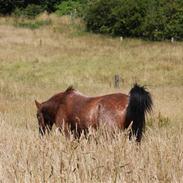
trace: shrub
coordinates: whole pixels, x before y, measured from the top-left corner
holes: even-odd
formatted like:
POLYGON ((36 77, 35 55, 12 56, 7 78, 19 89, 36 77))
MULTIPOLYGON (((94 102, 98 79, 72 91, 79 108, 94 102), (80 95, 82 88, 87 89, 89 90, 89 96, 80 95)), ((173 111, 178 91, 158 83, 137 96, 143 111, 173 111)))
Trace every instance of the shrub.
POLYGON ((63 0, 0 0, 0 14, 7 15, 7 14, 11 14, 16 10, 15 14, 16 13, 19 15, 24 15, 24 14, 32 17, 39 13, 41 11, 39 10, 45 11, 49 12, 47 13, 54 12, 56 9, 56 5, 60 3, 63 0))
POLYGON ((116 18, 116 22, 115 20, 113 31, 112 34, 115 35, 120 35, 130 37, 137 37, 141 36, 141 31, 142 33, 141 27, 143 20, 146 14, 147 2, 146 0, 135 0, 137 1, 130 0, 126 2, 123 0, 120 1, 120 6, 116 7, 112 10, 113 12, 113 16, 117 17, 116 18))
POLYGON ((92 31, 97 32, 105 33, 115 35, 129 36, 133 36, 133 34, 138 34, 138 30, 146 13, 146 0, 135 0, 137 1, 132 0, 126 1, 128 0, 101 0, 97 1, 93 1, 89 4, 89 8, 87 10, 85 18, 87 24, 87 28, 92 31))
POLYGON ((176 0, 172 2, 169 2, 166 9, 166 14, 168 14, 166 27, 165 28, 165 34, 167 38, 169 38, 173 37, 178 40, 183 40, 183 1, 181 0, 176 0))
POLYGON ((56 13, 61 16, 64 15, 69 15, 74 14, 76 16, 82 16, 84 14, 84 10, 86 5, 86 0, 67 0, 69 1, 64 1, 57 5, 56 8, 56 10, 57 8, 56 13))
POLYGON ((0 0, 0 14, 7 15, 7 14, 11 14, 12 12, 12 10, 13 12, 16 6, 16 3, 14 1, 10 0, 0 0))
POLYGON ((57 10, 57 5, 61 3, 60 2, 64 1, 62 0, 44 0, 40 1, 41 3, 41 5, 44 9, 45 10, 49 13, 54 12, 57 10))
POLYGON ((152 40, 160 40, 171 39, 171 37, 173 37, 178 40, 179 40, 183 39, 183 5, 182 1, 176 1, 176 0, 172 2, 164 0, 158 1, 154 0, 149 4, 147 13, 143 22, 142 28, 143 32, 143 37, 148 38, 152 40))
POLYGON ((88 31, 94 31, 92 32, 110 34, 115 36, 134 37, 139 37, 152 40, 161 40, 170 39, 172 36, 178 40, 183 40, 183 0, 173 0, 175 1, 167 0, 94 0, 90 2, 86 12, 85 19, 88 31))
POLYGON ((20 16, 28 18, 36 18, 34 17, 40 14, 40 13, 44 11, 43 7, 42 7, 39 5, 33 4, 28 5, 27 7, 23 9, 17 8, 14 13, 16 17, 17 16, 20 16))

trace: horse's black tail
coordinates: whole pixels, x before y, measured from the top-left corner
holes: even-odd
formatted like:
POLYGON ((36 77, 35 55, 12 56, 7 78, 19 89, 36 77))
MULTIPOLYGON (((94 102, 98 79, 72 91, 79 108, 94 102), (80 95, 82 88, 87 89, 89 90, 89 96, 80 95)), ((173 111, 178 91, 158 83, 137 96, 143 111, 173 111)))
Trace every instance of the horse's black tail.
POLYGON ((152 101, 151 95, 146 89, 144 86, 140 86, 137 84, 135 84, 133 88, 130 91, 129 95, 130 95, 129 99, 129 103, 127 108, 127 112, 126 121, 131 122, 133 121, 132 126, 132 130, 130 134, 130 138, 131 140, 131 136, 134 135, 136 139, 136 141, 140 142, 142 137, 142 133, 145 127, 145 117, 146 113, 151 111, 152 109, 153 102, 152 101))

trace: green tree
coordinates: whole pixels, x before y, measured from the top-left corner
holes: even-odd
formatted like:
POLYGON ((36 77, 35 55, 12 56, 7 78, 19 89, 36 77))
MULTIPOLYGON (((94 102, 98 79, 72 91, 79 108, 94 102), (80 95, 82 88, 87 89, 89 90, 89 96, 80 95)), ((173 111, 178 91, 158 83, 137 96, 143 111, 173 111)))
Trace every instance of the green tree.
POLYGON ((152 40, 162 40, 169 39, 173 37, 178 40, 183 40, 183 0, 94 0, 90 2, 86 12, 85 19, 88 31, 94 31, 92 32, 110 34, 115 36, 134 37, 139 37, 152 40))

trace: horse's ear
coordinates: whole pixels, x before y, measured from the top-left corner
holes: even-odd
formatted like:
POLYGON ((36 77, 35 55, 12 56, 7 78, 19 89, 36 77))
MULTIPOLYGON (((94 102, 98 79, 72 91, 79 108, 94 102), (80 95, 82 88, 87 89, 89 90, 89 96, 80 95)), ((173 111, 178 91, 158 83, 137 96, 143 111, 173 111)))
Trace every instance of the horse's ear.
POLYGON ((41 106, 41 105, 36 99, 35 102, 37 108, 38 110, 41 106))

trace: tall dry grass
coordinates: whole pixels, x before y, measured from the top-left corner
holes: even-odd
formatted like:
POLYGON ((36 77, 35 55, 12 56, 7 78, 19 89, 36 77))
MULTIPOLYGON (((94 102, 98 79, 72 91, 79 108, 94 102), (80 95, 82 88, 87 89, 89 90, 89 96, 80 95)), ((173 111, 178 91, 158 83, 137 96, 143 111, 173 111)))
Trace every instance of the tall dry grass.
MULTIPOLYGON (((10 17, 0 18, 0 182, 7 182, 130 182, 183 182, 183 134, 183 116, 182 112, 183 104, 183 43, 155 42, 145 42, 141 40, 124 39, 124 40, 86 33, 83 24, 80 20, 74 20, 67 17, 60 17, 43 15, 32 21, 48 20, 52 23, 33 30, 19 27, 22 20, 16 20, 10 17), (39 139, 35 112, 34 99, 41 101, 45 100, 52 95, 72 84, 82 92, 88 95, 98 95, 120 91, 127 94, 134 82, 138 82, 147 85, 154 99, 154 111, 148 118, 146 132, 141 145, 137 146, 133 141, 129 142, 126 133, 117 132, 113 135, 107 130, 102 128, 87 138, 83 138, 79 140, 67 139, 61 134, 53 133, 43 139, 39 139), (122 78, 122 83, 120 89, 113 89, 113 76, 118 73, 122 78)), ((29 20, 23 20, 26 24, 29 20)))

